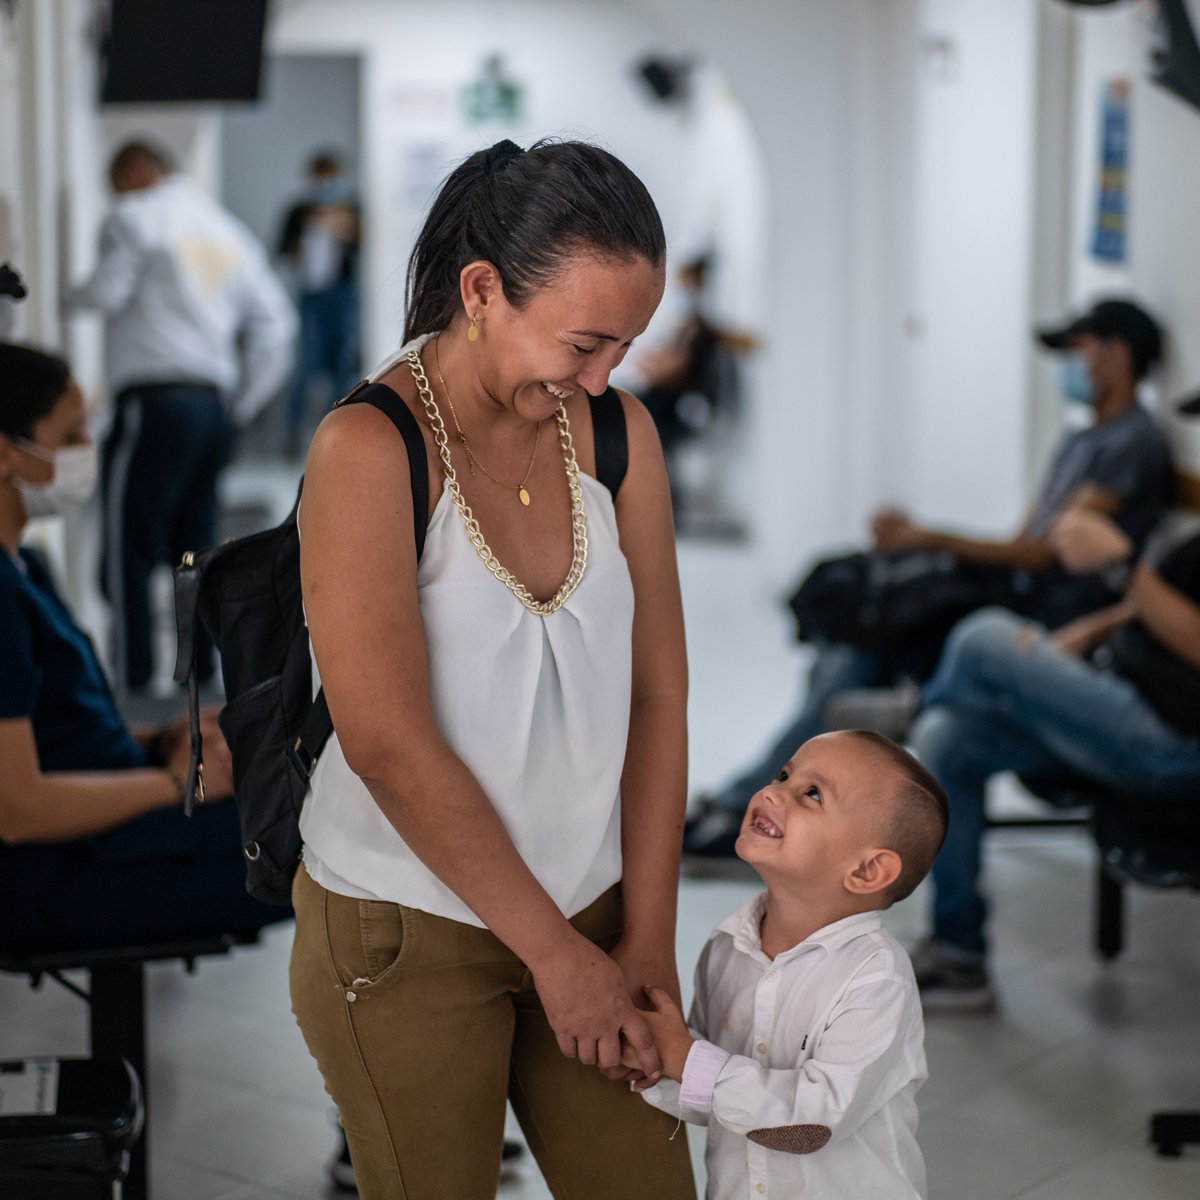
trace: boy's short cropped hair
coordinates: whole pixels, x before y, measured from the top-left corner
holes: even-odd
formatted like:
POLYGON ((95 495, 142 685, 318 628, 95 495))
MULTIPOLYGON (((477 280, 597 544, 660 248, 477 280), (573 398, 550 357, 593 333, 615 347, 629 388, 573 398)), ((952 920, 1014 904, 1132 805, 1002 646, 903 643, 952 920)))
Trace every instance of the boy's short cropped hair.
POLYGON ((946 792, 934 775, 903 747, 885 736, 870 730, 852 730, 845 732, 870 744, 900 772, 902 780, 895 791, 892 823, 887 833, 888 847, 901 856, 901 872, 888 891, 889 904, 908 898, 930 869, 945 837, 949 820, 949 802, 946 792))

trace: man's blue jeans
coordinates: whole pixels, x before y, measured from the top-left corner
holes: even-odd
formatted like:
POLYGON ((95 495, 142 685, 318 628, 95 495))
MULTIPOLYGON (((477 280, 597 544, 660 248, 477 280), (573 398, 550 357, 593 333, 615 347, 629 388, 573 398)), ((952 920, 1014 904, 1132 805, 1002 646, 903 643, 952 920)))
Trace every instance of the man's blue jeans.
POLYGON ((933 938, 941 944, 970 953, 984 954, 986 905, 979 888, 986 783, 994 773, 1075 773, 1136 798, 1147 795, 1185 798, 1200 791, 1200 739, 1183 735, 1159 717, 1130 681, 1060 650, 1045 631, 1002 609, 987 609, 962 620, 951 633, 936 673, 923 692, 925 709, 909 736, 910 747, 947 789, 951 806, 949 832, 931 873, 935 887, 933 938), (1034 635, 1029 645, 1018 644, 1022 630, 1034 635))

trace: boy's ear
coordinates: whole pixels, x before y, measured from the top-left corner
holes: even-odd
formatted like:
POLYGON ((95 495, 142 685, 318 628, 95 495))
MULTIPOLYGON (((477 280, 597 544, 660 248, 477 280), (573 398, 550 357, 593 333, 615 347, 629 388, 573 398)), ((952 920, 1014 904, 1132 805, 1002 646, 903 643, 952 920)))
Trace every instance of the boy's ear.
POLYGON ((893 884, 899 876, 903 865, 900 856, 895 850, 883 848, 871 848, 860 861, 843 875, 843 886, 852 894, 865 896, 885 890, 893 884))

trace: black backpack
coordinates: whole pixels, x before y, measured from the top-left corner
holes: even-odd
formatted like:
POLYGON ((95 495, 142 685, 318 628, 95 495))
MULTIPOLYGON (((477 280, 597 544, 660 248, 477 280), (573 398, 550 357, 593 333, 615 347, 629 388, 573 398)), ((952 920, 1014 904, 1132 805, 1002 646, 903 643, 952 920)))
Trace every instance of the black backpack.
MULTIPOLYGON (((218 721, 232 753, 234 791, 247 867, 247 892, 268 903, 290 905, 291 886, 302 848, 298 818, 315 764, 333 729, 323 690, 313 697, 309 640, 302 609, 296 517, 303 481, 287 519, 277 526, 197 552, 188 552, 174 574, 178 651, 174 679, 188 684, 192 753, 186 789, 186 809, 203 800, 203 763, 199 719, 199 686, 195 668, 195 634, 200 620, 221 653, 221 669, 226 699, 218 721)), ((337 404, 367 402, 384 411, 404 438, 410 469, 417 555, 420 559, 426 532, 429 490, 425 444, 416 418, 392 388, 363 381, 337 404)), ((611 388, 600 397, 591 397, 598 479, 615 498, 629 463, 624 412, 619 398, 611 388)))

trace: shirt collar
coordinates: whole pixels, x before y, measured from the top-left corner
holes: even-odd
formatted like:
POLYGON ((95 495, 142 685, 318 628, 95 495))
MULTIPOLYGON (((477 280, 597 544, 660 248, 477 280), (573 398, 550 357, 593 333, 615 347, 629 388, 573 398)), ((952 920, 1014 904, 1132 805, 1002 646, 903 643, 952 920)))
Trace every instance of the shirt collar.
MULTIPOLYGON (((817 930, 802 942, 778 955, 775 961, 785 962, 811 949, 820 948, 832 951, 863 935, 882 928, 882 914, 880 910, 872 910, 841 918, 817 930)), ((738 949, 747 954, 767 958, 761 946, 761 926, 766 904, 766 892, 761 892, 748 900, 717 926, 717 932, 729 934, 738 949)))

